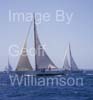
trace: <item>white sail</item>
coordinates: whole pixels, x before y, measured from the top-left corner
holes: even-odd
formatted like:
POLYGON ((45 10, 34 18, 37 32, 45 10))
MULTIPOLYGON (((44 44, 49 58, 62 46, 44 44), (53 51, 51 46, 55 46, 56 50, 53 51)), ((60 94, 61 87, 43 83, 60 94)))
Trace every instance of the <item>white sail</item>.
POLYGON ((68 70, 77 71, 78 69, 78 68, 72 56, 70 45, 69 43, 69 46, 66 52, 64 60, 63 68, 64 70, 68 70))
POLYGON ((70 70, 71 67, 70 66, 68 56, 66 51, 66 53, 64 59, 63 69, 66 70, 70 70))
MULTIPOLYGON (((30 62, 27 54, 27 40, 29 35, 30 27, 22 50, 22 53, 20 57, 19 62, 18 61, 17 68, 16 68, 16 71, 30 71, 30 70, 33 70, 33 69, 30 63, 30 62)), ((31 26, 30 26, 31 27, 31 26)))
POLYGON ((35 21, 35 14, 34 16, 34 35, 35 49, 36 52, 35 57, 35 62, 36 70, 43 69, 48 69, 48 66, 51 65, 55 67, 56 69, 57 67, 56 66, 51 60, 43 48, 39 40, 39 38, 37 32, 35 21), (39 48, 40 48, 40 49, 39 50, 39 48))

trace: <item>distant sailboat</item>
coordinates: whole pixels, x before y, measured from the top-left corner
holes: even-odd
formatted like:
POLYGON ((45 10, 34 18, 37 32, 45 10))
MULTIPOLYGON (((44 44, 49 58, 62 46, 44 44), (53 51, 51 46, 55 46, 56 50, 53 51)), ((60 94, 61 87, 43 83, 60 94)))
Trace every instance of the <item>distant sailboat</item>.
POLYGON ((30 25, 26 39, 23 47, 21 56, 20 57, 19 61, 17 65, 16 71, 29 71, 33 70, 33 69, 30 63, 27 53, 27 41, 29 34, 29 30, 30 32, 31 25, 30 25))
POLYGON ((43 48, 43 47, 40 42, 37 32, 35 20, 35 14, 34 16, 34 36, 35 50, 36 51, 35 58, 35 64, 36 70, 46 69, 50 69, 49 68, 50 65, 51 69, 56 68, 58 68, 56 66, 51 60, 43 48), (39 48, 40 48, 40 49, 39 50, 39 48), (53 67, 51 67, 51 66, 52 66, 53 67))
POLYGON ((13 71, 11 64, 10 66, 9 57, 8 60, 8 66, 6 66, 5 71, 8 72, 13 71))
POLYGON ((66 52, 64 60, 63 69, 66 70, 73 71, 77 71, 78 69, 78 68, 72 56, 70 44, 69 45, 66 52))

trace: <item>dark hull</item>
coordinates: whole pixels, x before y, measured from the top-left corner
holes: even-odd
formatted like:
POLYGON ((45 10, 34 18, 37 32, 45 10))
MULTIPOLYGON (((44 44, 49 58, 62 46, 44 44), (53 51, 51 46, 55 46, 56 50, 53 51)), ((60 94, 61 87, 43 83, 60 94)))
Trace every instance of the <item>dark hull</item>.
POLYGON ((6 72, 2 72, 0 73, 13 74, 19 74, 17 75, 27 74, 35 76, 49 76, 62 75, 72 74, 76 74, 83 73, 83 71, 13 71, 9 72, 8 73, 6 72))
POLYGON ((40 72, 35 75, 38 76, 51 76, 60 75, 64 75, 66 74, 60 71, 54 71, 56 72, 52 71, 48 72, 50 71, 46 72, 40 72))
POLYGON ((41 71, 15 71, 17 72, 13 72, 20 75, 23 74, 29 74, 35 76, 50 76, 61 75, 65 75, 65 73, 61 71, 43 71, 45 72, 41 71))

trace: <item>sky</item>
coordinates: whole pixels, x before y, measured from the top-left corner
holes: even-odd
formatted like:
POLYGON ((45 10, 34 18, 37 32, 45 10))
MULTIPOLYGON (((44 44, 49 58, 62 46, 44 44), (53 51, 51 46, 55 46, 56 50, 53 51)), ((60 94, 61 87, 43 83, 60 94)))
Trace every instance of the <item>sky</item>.
MULTIPOLYGON (((0 0, 0 27, 1 25, 0 32, 0 70, 4 70, 5 66, 7 66, 8 60, 8 55, 11 64, 14 70, 16 67, 18 62, 19 56, 15 57, 9 55, 9 47, 13 45, 18 45, 21 49, 25 40, 30 23, 30 20, 28 23, 26 19, 27 18, 26 14, 30 13, 31 14, 34 12, 40 14, 41 18, 41 23, 37 25, 37 29, 40 40, 42 44, 46 45, 46 51, 49 56, 53 61, 59 68, 62 68, 64 59, 65 51, 69 43, 71 44, 71 48, 73 57, 75 61, 80 69, 93 69, 93 0, 0 0), (13 15, 15 13, 20 13, 24 14, 24 22, 21 18, 19 21, 16 18, 14 22, 13 15), (45 22, 44 15, 46 13, 50 15, 49 19, 45 22), (9 12, 10 10, 11 14, 9 16, 9 12), (61 11, 58 14, 57 11, 61 11), (58 18, 58 20, 55 19, 58 18)), ((34 47, 33 46, 33 28, 31 28, 31 29, 28 41, 28 48, 34 47)), ((34 57, 29 56, 30 61, 32 65, 33 67, 34 65, 34 57)))

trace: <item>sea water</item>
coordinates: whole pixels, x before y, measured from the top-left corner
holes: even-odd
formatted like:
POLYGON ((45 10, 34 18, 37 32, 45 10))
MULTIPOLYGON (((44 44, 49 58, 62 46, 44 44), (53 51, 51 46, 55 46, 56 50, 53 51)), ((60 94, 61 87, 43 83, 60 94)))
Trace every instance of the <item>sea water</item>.
MULTIPOLYGON (((70 74, 72 73, 66 75, 54 76, 40 76, 32 77, 36 80, 39 79, 41 83, 41 86, 40 84, 38 85, 24 85, 20 83, 20 87, 18 84, 14 85, 11 84, 11 81, 9 77, 9 73, 0 73, 0 100, 27 100, 25 99, 30 100, 93 100, 93 71, 87 71, 82 74, 83 73, 74 73, 70 74), (41 80, 42 79, 46 80, 44 81, 46 84, 46 81, 48 78, 53 79, 62 79, 65 81, 61 81, 67 83, 67 81, 70 83, 68 84, 63 85, 59 85, 55 82, 60 82, 58 81, 53 81, 54 83, 48 85, 44 84, 46 85, 44 85, 41 80), (77 82, 81 82, 77 85, 76 86, 76 80, 80 78, 84 80, 82 82, 81 80, 77 81, 77 82), (74 84, 71 83, 75 82, 74 83, 74 84), (67 80, 69 79, 69 81, 67 80)), ((23 82, 22 76, 21 77, 20 75, 19 82, 23 82)), ((25 81, 25 82, 29 82, 27 81, 29 80, 25 81)), ((30 82, 32 80, 31 78, 30 82)), ((11 74, 14 75, 16 74, 11 74)), ((13 79, 12 81, 14 81, 13 79)), ((49 82, 51 83, 51 81, 49 82)), ((14 76, 13 77, 14 79, 14 76)))

